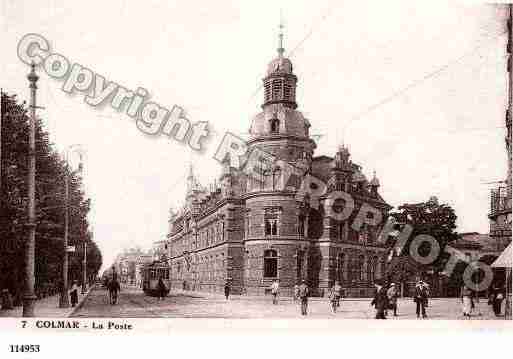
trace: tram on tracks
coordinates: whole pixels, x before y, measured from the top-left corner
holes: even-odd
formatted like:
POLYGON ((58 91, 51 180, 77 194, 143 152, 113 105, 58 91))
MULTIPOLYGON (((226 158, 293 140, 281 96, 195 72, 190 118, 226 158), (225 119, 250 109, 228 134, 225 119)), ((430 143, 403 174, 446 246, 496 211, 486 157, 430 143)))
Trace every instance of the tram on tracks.
POLYGON ((169 293, 171 285, 170 276, 170 270, 169 266, 167 262, 161 261, 154 261, 153 263, 145 265, 142 269, 142 277, 143 281, 142 285, 144 293, 149 296, 158 296, 158 282, 161 277, 167 289, 165 295, 169 293))

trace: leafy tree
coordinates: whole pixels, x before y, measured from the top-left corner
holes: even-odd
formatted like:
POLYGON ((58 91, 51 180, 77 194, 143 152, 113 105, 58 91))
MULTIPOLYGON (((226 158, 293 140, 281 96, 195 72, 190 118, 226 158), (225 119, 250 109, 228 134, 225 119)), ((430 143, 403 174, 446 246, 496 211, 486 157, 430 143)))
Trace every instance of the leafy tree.
MULTIPOLYGON (((82 180, 79 174, 70 170, 49 141, 48 133, 44 130, 41 121, 36 122, 36 252, 35 261, 36 283, 36 294, 43 296, 56 293, 62 274, 65 201, 64 200, 64 182, 66 174, 70 177, 69 228, 69 244, 77 246, 77 251, 69 256, 69 278, 81 280, 83 251, 83 243, 87 242, 89 264, 88 269, 91 276, 96 276, 101 264, 102 258, 98 246, 93 242, 87 218, 90 207, 90 200, 86 198, 82 188, 82 180)), ((21 301, 24 279, 24 247, 27 237, 26 225, 27 221, 28 137, 28 121, 26 104, 18 102, 15 96, 2 93, 1 163, 0 214, 0 289, 7 288, 14 294, 17 304, 21 301)))
MULTIPOLYGON (((415 276, 423 277, 427 271, 440 272, 443 268, 448 257, 444 253, 445 246, 452 241, 457 239, 458 235, 455 231, 457 217, 453 208, 447 204, 440 204, 436 197, 431 197, 428 201, 414 204, 404 204, 398 207, 398 209, 389 215, 397 221, 397 230, 404 230, 408 224, 412 230, 411 234, 403 247, 398 250, 391 250, 386 276, 390 280, 398 281, 402 283, 415 276), (410 256, 410 243, 419 235, 430 235, 438 244, 440 249, 440 253, 433 262, 427 265, 423 265, 410 256)), ((431 245, 425 241, 418 249, 419 255, 423 257, 427 256, 431 250, 431 245)))

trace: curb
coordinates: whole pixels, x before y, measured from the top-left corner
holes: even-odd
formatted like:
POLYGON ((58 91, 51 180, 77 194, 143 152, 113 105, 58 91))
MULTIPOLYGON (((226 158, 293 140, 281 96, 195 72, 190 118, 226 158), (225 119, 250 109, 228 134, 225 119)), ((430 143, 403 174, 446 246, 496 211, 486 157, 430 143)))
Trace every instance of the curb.
MULTIPOLYGON (((195 291, 171 290, 170 293, 177 293, 187 295, 197 295, 202 296, 208 298, 224 298, 224 295, 218 293, 195 291)), ((230 296, 231 299, 242 300, 259 300, 261 301, 270 300, 271 297, 267 295, 257 296, 249 296, 243 295, 235 294, 230 296)), ((349 302, 362 302, 371 301, 374 297, 342 297, 340 301, 349 302)), ((308 297, 309 301, 315 302, 319 301, 321 302, 330 300, 328 297, 308 297)), ((434 301, 446 299, 458 299, 455 297, 435 297, 433 298, 429 298, 430 301, 434 301)), ((398 298, 399 301, 404 302, 413 301, 413 297, 405 297, 407 296, 398 298)), ((290 296, 279 297, 280 300, 285 301, 291 301, 294 299, 290 296)))
POLYGON ((71 311, 71 312, 66 315, 67 318, 71 317, 73 315, 79 310, 81 309, 85 301, 88 297, 89 295, 96 286, 96 284, 92 285, 94 286, 91 286, 81 299, 77 304, 71 311))

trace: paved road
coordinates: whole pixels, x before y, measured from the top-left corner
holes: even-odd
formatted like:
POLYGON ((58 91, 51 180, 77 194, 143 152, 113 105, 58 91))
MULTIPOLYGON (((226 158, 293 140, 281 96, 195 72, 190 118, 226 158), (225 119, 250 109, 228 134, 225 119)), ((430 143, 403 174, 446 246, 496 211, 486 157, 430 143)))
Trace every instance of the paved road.
MULTIPOLYGON (((146 296, 140 289, 125 287, 121 290, 118 305, 109 305, 107 291, 102 288, 98 288, 91 292, 81 309, 75 313, 73 317, 82 317, 147 318, 151 317, 174 318, 300 318, 299 306, 289 298, 283 298, 278 305, 272 305, 270 298, 266 297, 240 297, 234 296, 227 301, 221 295, 213 294, 200 294, 188 292, 172 292, 164 301, 159 301, 155 298, 146 296)), ((335 314, 331 313, 327 300, 316 298, 310 301, 308 318, 372 319, 376 313, 370 305, 370 299, 346 299, 341 304, 341 310, 335 314)), ((429 319, 462 319, 460 306, 460 302, 455 298, 446 298, 442 299, 431 299, 428 311, 429 319)), ((392 320, 411 319, 416 319, 415 306, 411 299, 404 299, 399 301, 399 317, 388 316, 392 320)), ((485 300, 481 300, 473 319, 496 319, 485 300), (483 315, 478 317, 478 311, 483 315)))

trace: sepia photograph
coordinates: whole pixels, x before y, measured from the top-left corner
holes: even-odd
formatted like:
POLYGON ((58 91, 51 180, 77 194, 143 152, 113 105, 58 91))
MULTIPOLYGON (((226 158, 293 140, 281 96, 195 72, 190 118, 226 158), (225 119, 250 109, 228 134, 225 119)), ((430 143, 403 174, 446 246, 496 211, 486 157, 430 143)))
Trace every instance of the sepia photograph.
MULTIPOLYGON (((1 107, 0 130, 0 333, 89 333, 170 332, 172 328, 251 328, 300 328, 305 331, 377 328, 457 328, 479 330, 512 330, 512 203, 513 5, 507 3, 335 1, 128 1, 1 0, 0 5, 0 67, 1 107)), ((43 350, 41 342, 17 340, 5 344, 6 354, 33 355, 43 350)))

